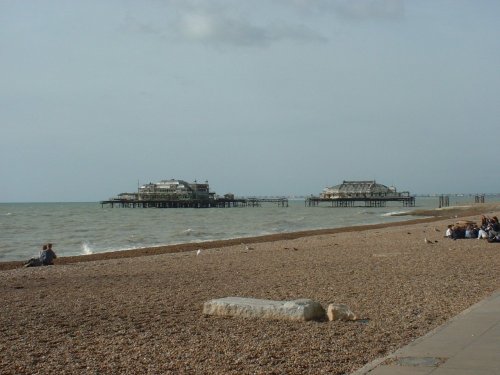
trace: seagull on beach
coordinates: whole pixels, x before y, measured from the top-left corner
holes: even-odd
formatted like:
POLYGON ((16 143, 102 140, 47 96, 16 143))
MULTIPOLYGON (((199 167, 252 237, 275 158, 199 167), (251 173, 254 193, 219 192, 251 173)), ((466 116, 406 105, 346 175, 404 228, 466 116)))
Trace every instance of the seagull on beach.
POLYGON ((198 249, 196 253, 197 256, 201 254, 201 249, 198 249))
POLYGON ((434 243, 426 238, 424 238, 424 242, 427 244, 431 244, 434 243))

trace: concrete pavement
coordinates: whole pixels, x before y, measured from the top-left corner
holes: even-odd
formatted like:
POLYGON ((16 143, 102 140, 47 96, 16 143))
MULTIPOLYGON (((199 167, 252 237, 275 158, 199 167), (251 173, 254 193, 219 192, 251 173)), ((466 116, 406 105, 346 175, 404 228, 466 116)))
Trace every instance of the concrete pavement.
POLYGON ((354 373, 353 375, 467 375, 500 375, 500 289, 486 299, 474 305, 448 321, 448 322, 386 357, 373 361, 354 373))

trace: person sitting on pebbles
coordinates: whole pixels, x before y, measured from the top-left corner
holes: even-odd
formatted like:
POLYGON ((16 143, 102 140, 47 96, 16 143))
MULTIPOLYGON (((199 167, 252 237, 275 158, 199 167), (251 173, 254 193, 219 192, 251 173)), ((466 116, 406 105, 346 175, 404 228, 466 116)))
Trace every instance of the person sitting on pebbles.
POLYGON ((45 266, 54 264, 54 259, 58 257, 52 249, 52 245, 50 242, 48 245, 47 243, 47 248, 43 250, 40 254, 40 259, 41 263, 45 266))
POLYGON ((452 238, 453 232, 453 225, 449 224, 451 225, 448 225, 445 235, 445 237, 450 238, 452 238))
POLYGON ((32 267, 52 265, 54 264, 54 259, 58 257, 57 256, 53 250, 52 248, 52 244, 48 243, 50 244, 43 245, 42 249, 38 257, 29 259, 24 265, 24 267, 32 267))
POLYGON ((489 229, 488 234, 489 238, 493 238, 498 236, 499 234, 500 236, 500 224, 498 218, 495 216, 493 216, 490 221, 489 229))
POLYGON ((479 228, 478 230, 477 225, 473 224, 469 224, 466 229, 465 234, 465 238, 477 238, 478 236, 479 228))

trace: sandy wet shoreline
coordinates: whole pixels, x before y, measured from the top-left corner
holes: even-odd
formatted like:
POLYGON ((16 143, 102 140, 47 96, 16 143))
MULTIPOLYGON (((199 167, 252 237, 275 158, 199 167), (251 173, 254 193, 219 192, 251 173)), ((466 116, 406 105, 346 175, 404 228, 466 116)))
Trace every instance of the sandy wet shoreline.
POLYGON ((0 319, 0 373, 131 373, 215 373, 220 374, 279 373, 348 373, 424 334, 488 295, 500 287, 500 245, 478 240, 451 240, 443 238, 445 228, 455 215, 470 214, 477 220, 479 213, 496 214, 500 211, 497 206, 482 206, 472 211, 446 211, 443 216, 425 220, 328 232, 279 235, 291 237, 249 240, 232 243, 211 244, 197 256, 194 250, 204 246, 196 244, 179 252, 167 253, 163 250, 145 249, 77 263, 70 259, 52 267, 10 269, 0 272, 0 288, 3 298, 0 319), (366 321, 345 323, 337 322, 295 322, 206 317, 201 315, 201 305, 207 300, 225 296, 240 296, 285 300, 305 297, 317 300, 325 306, 330 302, 345 303, 366 321), (157 255, 141 256, 141 251, 158 251, 157 255), (424 243, 424 237, 437 242, 431 245, 424 243))

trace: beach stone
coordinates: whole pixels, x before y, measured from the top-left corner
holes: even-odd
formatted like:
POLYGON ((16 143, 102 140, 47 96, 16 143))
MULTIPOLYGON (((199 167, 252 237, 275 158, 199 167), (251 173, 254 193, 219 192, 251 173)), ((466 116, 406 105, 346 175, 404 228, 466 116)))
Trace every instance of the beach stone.
POLYGON ((344 321, 357 320, 357 316, 353 313, 347 305, 343 304, 329 304, 327 308, 327 314, 329 321, 340 320, 344 321))
POLYGON ((255 318, 276 319, 302 321, 317 320, 325 319, 325 311, 321 304, 310 299, 300 299, 289 301, 280 301, 238 297, 226 297, 224 298, 216 299, 205 302, 203 308, 203 314, 208 315, 245 317, 250 318, 255 318))

